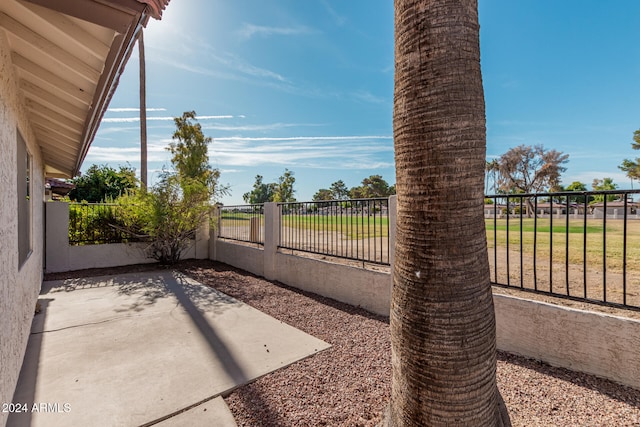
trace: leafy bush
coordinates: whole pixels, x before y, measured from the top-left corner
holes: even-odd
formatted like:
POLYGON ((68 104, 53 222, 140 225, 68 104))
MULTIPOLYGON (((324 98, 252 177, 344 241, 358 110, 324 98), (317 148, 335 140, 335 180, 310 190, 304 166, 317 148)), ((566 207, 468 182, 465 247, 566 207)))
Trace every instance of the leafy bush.
POLYGON ((125 231, 125 225, 120 206, 116 204, 89 204, 85 202, 80 204, 69 204, 69 240, 71 244, 95 244, 121 242, 125 242, 135 240, 135 238, 125 231))
POLYGON ((146 236, 149 240, 149 244, 146 249, 147 255, 163 264, 173 264, 179 261, 184 252, 190 247, 195 236, 195 230, 208 219, 211 208, 209 201, 209 193, 205 184, 197 180, 186 178, 179 178, 178 174, 165 173, 159 183, 149 190, 142 189, 128 194, 118 199, 118 203, 122 208, 126 228, 139 236, 146 236))

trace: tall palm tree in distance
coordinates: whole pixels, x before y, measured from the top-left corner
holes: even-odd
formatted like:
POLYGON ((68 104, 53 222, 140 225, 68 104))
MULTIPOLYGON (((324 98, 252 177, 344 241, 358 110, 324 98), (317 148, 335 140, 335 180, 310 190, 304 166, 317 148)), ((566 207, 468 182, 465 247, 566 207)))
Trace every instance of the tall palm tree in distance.
POLYGON ((392 347, 392 395, 385 423, 392 426, 498 426, 509 423, 505 411, 500 411, 500 398, 496 383, 496 343, 494 310, 489 275, 483 206, 486 139, 484 99, 480 66, 479 33, 477 0, 395 0, 395 50, 394 131, 398 212, 394 283, 390 316, 392 347))

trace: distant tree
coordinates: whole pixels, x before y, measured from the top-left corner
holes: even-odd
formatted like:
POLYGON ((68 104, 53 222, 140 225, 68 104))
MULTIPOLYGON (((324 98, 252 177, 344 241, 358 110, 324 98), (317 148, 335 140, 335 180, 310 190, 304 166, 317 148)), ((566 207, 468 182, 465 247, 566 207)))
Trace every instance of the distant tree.
POLYGON ((137 187, 137 180, 135 174, 135 169, 129 166, 120 166, 118 170, 106 165, 93 165, 83 174, 70 181, 76 186, 68 194, 70 199, 74 201, 84 201, 92 203, 97 203, 115 199, 130 189, 137 187))
POLYGON ((567 170, 562 165, 568 162, 569 155, 555 150, 545 150, 542 145, 529 146, 521 145, 509 150, 498 159, 498 190, 507 193, 534 193, 543 192, 559 185, 561 173, 567 170))
POLYGON ((211 208, 211 202, 228 190, 217 186, 219 172, 210 167, 207 146, 211 139, 203 135, 200 126, 191 122, 195 117, 195 112, 185 112, 182 117, 175 118, 176 130, 168 150, 173 154, 172 160, 173 170, 163 172, 159 181, 148 191, 144 188, 126 195, 118 199, 123 209, 128 229, 136 234, 141 234, 149 237, 150 241, 146 254, 164 264, 172 264, 180 260, 182 255, 190 246, 195 235, 195 230, 208 219, 211 208))
POLYGON ((351 188, 349 192, 349 196, 354 199, 359 198, 366 198, 387 197, 395 193, 395 185, 390 187, 388 183, 383 179, 381 175, 372 175, 369 177, 363 179, 361 186, 351 188))
POLYGON ((352 199, 356 199, 367 198, 367 197, 364 193, 364 189, 361 185, 357 187, 352 187, 349 191, 349 198, 352 199))
POLYGON ((574 181, 564 189, 568 190, 566 191, 587 191, 587 189, 586 184, 583 183, 578 181, 574 181))
POLYGON ((274 192, 272 201, 277 202, 295 202, 296 200, 294 196, 295 191, 294 186, 295 181, 294 172, 285 169, 283 175, 279 177, 274 192))
POLYGON ((618 168, 626 173, 627 177, 629 177, 631 181, 640 179, 640 158, 636 158, 636 160, 624 159, 621 165, 618 166, 618 168))
POLYGON ((640 148, 640 129, 635 131, 634 132, 632 146, 633 149, 635 150, 639 150, 640 148))
POLYGON ((487 160, 485 166, 485 192, 489 194, 490 188, 492 193, 496 193, 497 176, 499 169, 499 164, 497 159, 494 159, 490 161, 487 160), (492 186, 489 185, 491 180, 492 186))
MULTIPOLYGON (((622 163, 618 168, 623 171, 627 174, 631 181, 640 179, 640 158, 634 159, 636 160, 624 159, 622 163)), ((640 150, 640 130, 635 130, 633 137, 633 141, 635 141, 631 143, 633 150, 640 150)))
POLYGON ((267 184, 263 182, 263 176, 257 175, 253 186, 253 190, 244 194, 243 197, 245 203, 254 204, 260 204, 272 201, 276 183, 267 184))
POLYGON ((313 197, 313 201, 322 201, 333 200, 335 199, 332 191, 328 189, 320 189, 315 193, 313 197))
MULTIPOLYGON (((605 191, 616 190, 618 187, 618 185, 614 183, 612 178, 606 177, 602 179, 594 179, 592 183, 592 187, 593 191, 605 191)), ((598 202, 603 202, 605 197, 602 195, 596 195, 593 197, 593 201, 598 202)), ((613 201, 620 197, 618 196, 620 195, 612 194, 606 197, 607 201, 613 201)))
POLYGON ((341 179, 331 184, 330 190, 332 194, 333 199, 338 200, 343 200, 349 198, 349 191, 346 185, 341 179))
MULTIPOLYGON (((564 189, 567 191, 577 192, 588 191, 586 184, 583 183, 578 181, 574 181, 564 189)), ((584 199, 585 200, 584 196, 572 196, 572 200, 577 203, 584 203, 584 199)), ((592 198, 593 197, 589 197, 589 202, 592 198)))
POLYGON ((257 175, 253 186, 253 190, 244 194, 243 197, 245 203, 256 204, 260 204, 270 202, 291 202, 295 201, 294 195, 295 191, 294 186, 295 181, 294 172, 285 169, 283 175, 278 178, 278 182, 272 183, 263 183, 263 176, 257 175))
MULTIPOLYGON (((529 146, 521 145, 509 150, 498 159, 498 192, 507 194, 522 193, 537 193, 557 189, 560 184, 560 174, 567 170, 562 165, 568 162, 569 155, 555 150, 545 150, 542 145, 529 146)), ((531 216, 534 209, 531 199, 526 199, 527 209, 527 217, 531 216)))
POLYGON ((209 162, 208 151, 208 146, 212 141, 212 137, 204 137, 200 123, 194 123, 196 116, 195 110, 194 111, 184 112, 182 116, 174 118, 176 129, 172 137, 173 141, 169 145, 167 150, 171 152, 173 156, 171 162, 180 178, 180 182, 188 185, 190 180, 196 180, 206 186, 212 197, 219 195, 227 191, 226 187, 222 188, 218 188, 218 180, 220 176, 219 170, 212 168, 209 162))
POLYGON ((592 187, 594 191, 604 191, 613 190, 617 189, 618 185, 614 183, 612 178, 608 177, 606 177, 602 179, 594 179, 592 183, 592 187))

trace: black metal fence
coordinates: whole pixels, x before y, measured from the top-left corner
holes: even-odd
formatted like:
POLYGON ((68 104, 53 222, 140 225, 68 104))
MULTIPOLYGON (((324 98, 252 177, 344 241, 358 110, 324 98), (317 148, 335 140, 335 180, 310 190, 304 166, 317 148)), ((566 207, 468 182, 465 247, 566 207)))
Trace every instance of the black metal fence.
MULTIPOLYGON (((569 192, 534 194, 489 195, 484 208, 491 278, 494 285, 514 288, 581 301, 640 310, 640 202, 640 190, 616 190, 603 192, 569 192)), ((279 203, 279 248, 382 265, 390 265, 389 210, 388 198, 334 201, 279 203)), ((130 242, 137 240, 124 231, 118 204, 70 204, 69 239, 71 244, 130 242)), ((221 238, 264 245, 265 218, 263 205, 222 206, 219 211, 217 234, 221 238)))
POLYGON ((484 209, 487 233, 488 249, 493 284, 594 303, 620 307, 640 309, 640 216, 639 203, 632 198, 640 194, 640 190, 615 190, 602 192, 561 192, 557 193, 494 195, 488 196, 484 209))
POLYGON ((125 230, 122 211, 122 207, 116 204, 100 203, 70 203, 69 208, 69 244, 74 245, 99 244, 112 243, 122 243, 140 241, 144 239, 134 236, 125 230))
POLYGON ((389 265, 389 206, 387 197, 375 199, 362 199, 285 203, 279 204, 280 212, 280 240, 279 247, 281 248, 360 261, 374 264, 389 265))
POLYGON ((222 206, 219 208, 218 229, 218 237, 238 241, 254 243, 260 245, 264 245, 264 205, 260 204, 252 205, 222 206))

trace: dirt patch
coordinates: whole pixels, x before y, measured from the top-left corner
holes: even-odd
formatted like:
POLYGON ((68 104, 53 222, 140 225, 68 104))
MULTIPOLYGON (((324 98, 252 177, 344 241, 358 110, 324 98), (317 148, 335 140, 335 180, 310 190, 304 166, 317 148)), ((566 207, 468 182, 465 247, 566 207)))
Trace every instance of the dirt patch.
POLYGON ((604 271, 600 268, 572 264, 550 263, 548 259, 538 259, 512 251, 508 253, 502 248, 496 252, 489 250, 489 259, 492 282, 510 286, 509 288, 494 286, 496 292, 567 306, 640 319, 640 275, 636 272, 627 272, 626 279, 621 273, 604 271), (627 304, 630 308, 620 308, 533 293, 533 289, 578 298, 586 298, 596 301, 605 301, 617 304, 627 304))

